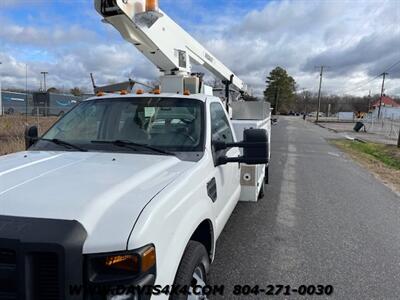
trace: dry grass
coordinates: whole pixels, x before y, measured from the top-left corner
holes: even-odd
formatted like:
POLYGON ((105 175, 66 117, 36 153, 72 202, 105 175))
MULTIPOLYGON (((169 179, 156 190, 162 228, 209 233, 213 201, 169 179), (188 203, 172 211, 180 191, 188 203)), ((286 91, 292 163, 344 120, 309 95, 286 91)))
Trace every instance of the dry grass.
POLYGON ((362 143, 345 140, 333 140, 332 143, 346 153, 353 159, 372 173, 385 184, 400 194, 400 150, 396 146, 390 145, 374 144, 370 143, 362 144, 362 143))
POLYGON ((16 116, 0 116, 0 155, 3 155, 20 151, 24 150, 24 132, 26 126, 37 125, 39 129, 40 134, 44 133, 58 118, 56 117, 28 117, 28 119, 24 116, 14 115, 16 116))

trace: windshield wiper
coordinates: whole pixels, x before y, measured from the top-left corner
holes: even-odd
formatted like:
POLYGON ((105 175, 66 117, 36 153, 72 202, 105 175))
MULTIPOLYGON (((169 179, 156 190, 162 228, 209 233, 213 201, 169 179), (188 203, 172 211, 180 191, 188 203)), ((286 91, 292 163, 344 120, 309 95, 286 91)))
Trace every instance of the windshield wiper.
POLYGON ((87 152, 88 150, 81 147, 65 141, 57 139, 39 139, 41 140, 51 142, 55 144, 67 147, 72 148, 79 151, 83 152, 87 152))
POLYGON ((176 155, 172 152, 167 151, 156 147, 144 144, 141 144, 129 141, 121 140, 116 140, 112 141, 91 141, 91 143, 98 144, 109 144, 116 145, 116 146, 129 148, 133 150, 137 151, 136 147, 140 147, 155 152, 166 155, 171 155, 175 156, 176 155))

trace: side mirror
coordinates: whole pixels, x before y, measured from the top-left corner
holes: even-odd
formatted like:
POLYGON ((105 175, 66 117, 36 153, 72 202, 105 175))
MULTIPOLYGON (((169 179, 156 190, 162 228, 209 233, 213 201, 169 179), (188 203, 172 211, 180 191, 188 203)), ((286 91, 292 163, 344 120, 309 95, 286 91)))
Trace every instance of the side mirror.
POLYGON ((214 150, 217 151, 229 148, 238 147, 243 148, 243 156, 239 157, 231 157, 221 156, 217 157, 217 165, 221 165, 233 162, 245 163, 251 165, 264 164, 268 164, 269 155, 268 138, 267 131, 263 129, 246 129, 243 134, 244 138, 243 141, 238 143, 226 143, 218 141, 214 142, 213 143, 214 150))
POLYGON ((28 149, 37 141, 38 137, 38 130, 37 126, 29 126, 31 127, 27 127, 25 131, 25 144, 26 150, 28 149))

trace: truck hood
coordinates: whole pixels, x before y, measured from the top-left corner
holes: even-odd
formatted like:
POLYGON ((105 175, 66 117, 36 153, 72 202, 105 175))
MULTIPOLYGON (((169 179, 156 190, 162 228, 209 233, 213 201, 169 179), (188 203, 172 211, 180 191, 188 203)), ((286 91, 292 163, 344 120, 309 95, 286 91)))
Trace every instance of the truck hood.
POLYGON ((84 253, 92 253, 121 250, 125 249, 128 238, 134 224, 143 209, 150 200, 192 165, 192 162, 184 162, 173 156, 134 154, 82 152, 39 152, 34 151, 18 153, 0 157, 0 215, 69 220, 75 220, 81 223, 87 231, 88 237, 84 246, 84 253))

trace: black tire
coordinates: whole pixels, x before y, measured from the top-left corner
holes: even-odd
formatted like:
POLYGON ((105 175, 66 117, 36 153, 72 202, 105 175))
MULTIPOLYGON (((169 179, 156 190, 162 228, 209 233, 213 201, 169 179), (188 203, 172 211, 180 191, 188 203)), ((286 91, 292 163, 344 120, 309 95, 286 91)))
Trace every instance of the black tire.
POLYGON ((262 199, 265 195, 264 191, 265 187, 265 182, 264 184, 265 178, 262 182, 262 184, 258 197, 258 199, 262 199))
POLYGON ((265 173, 264 182, 265 184, 269 184, 269 166, 266 166, 265 169, 265 173))
MULTIPOLYGON (((193 280, 195 271, 200 271, 202 274, 204 283, 207 284, 208 274, 210 264, 208 254, 205 248, 201 243, 194 241, 190 241, 187 246, 181 261, 173 284, 182 287, 186 286, 197 285, 194 279, 193 280)), ((180 295, 171 295, 170 300, 187 300, 187 295, 182 294, 180 295)))

